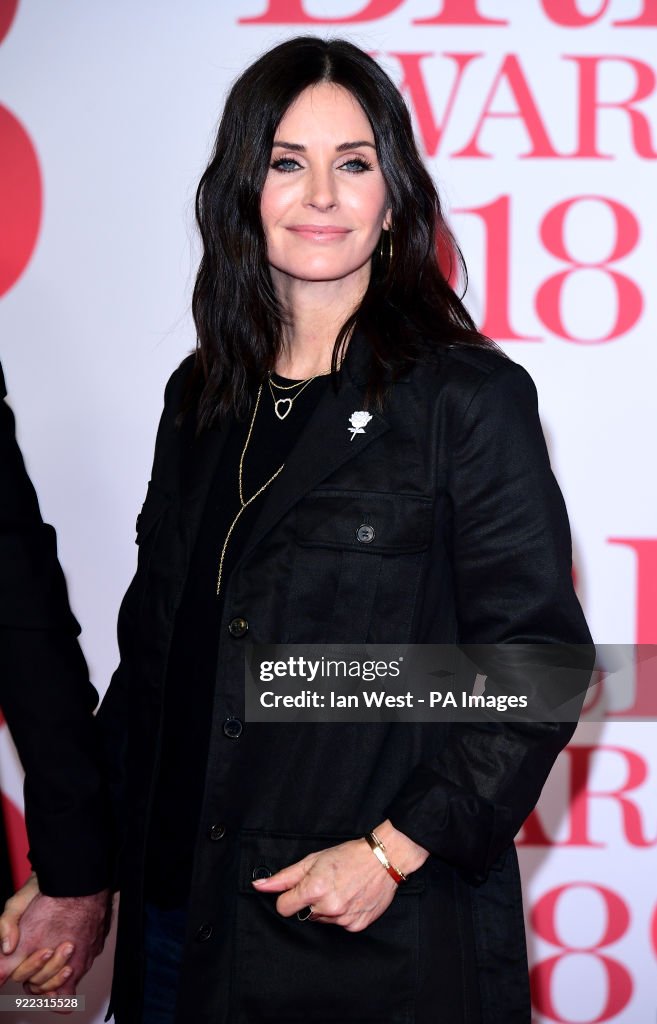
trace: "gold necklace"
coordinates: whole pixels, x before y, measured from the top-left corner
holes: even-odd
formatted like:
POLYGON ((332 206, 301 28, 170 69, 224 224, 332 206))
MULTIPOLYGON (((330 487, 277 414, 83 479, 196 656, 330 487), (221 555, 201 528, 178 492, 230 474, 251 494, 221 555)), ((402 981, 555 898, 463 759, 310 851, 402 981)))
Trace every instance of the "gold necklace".
POLYGON ((303 381, 297 381, 291 385, 281 385, 272 380, 271 371, 267 378, 274 405, 274 410, 276 415, 279 420, 285 419, 291 410, 293 403, 296 399, 315 378, 323 374, 317 374, 303 381), (299 386, 302 385, 294 396, 290 397, 277 399, 274 392, 274 387, 280 390, 287 391, 299 386), (284 411, 283 406, 287 406, 284 411))
POLYGON ((216 593, 218 595, 220 590, 223 566, 226 548, 233 529, 245 508, 264 491, 267 486, 277 477, 284 467, 284 462, 273 474, 248 500, 244 502, 243 489, 243 464, 246 451, 250 440, 261 395, 263 384, 261 382, 258 392, 249 430, 240 458, 238 479, 240 507, 229 528, 222 549, 219 564, 216 593))
POLYGON ((268 377, 272 385, 279 390, 290 390, 302 384, 308 383, 316 377, 322 375, 326 375, 329 371, 314 375, 313 377, 295 381, 293 384, 286 385, 282 385, 272 379, 272 371, 269 371, 268 377))

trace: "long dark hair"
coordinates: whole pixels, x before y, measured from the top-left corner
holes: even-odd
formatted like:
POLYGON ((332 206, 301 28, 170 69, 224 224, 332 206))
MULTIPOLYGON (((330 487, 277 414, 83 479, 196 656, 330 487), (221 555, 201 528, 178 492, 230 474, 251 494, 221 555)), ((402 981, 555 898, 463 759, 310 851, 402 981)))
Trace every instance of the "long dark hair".
POLYGON ((250 407, 255 383, 274 365, 282 344, 286 318, 276 296, 270 273, 260 210, 261 193, 269 167, 274 134, 287 109, 305 88, 324 81, 344 87, 358 100, 371 124, 392 211, 393 255, 384 243, 373 252, 370 282, 359 307, 340 328, 335 341, 331 366, 335 386, 339 386, 341 351, 356 323, 365 334, 371 346, 371 364, 365 398, 381 408, 385 393, 385 371, 395 378, 413 362, 435 356, 437 349, 456 344, 499 347, 481 335, 439 264, 439 251, 457 261, 463 282, 468 282, 464 259, 445 221, 436 188, 418 152, 407 107, 394 83, 371 57, 347 40, 299 36, 288 40, 265 53, 240 75, 229 92, 209 165, 202 176, 196 195, 196 215, 204 246, 191 304, 197 332, 197 354, 188 394, 198 399, 197 424, 199 431, 232 410, 242 419, 250 407))

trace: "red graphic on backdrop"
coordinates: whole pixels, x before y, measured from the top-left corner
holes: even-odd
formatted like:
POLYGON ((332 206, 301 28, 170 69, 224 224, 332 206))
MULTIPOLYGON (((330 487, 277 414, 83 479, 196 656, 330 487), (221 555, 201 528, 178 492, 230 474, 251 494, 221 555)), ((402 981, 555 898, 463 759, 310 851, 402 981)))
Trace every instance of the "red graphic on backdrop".
POLYGON ((651 939, 653 950, 657 958, 657 906, 656 906, 652 916, 651 923, 651 939))
POLYGON ((657 539, 649 538, 632 538, 610 537, 609 543, 627 546, 635 551, 637 568, 636 603, 636 642, 646 644, 657 643, 657 539))
POLYGON ((453 213, 473 214, 481 218, 485 229, 484 275, 483 288, 485 319, 480 329, 483 334, 496 340, 515 341, 540 341, 540 337, 517 332, 511 324, 510 306, 511 302, 511 288, 510 284, 511 266, 510 233, 511 196, 502 196, 483 207, 466 209, 455 209, 453 213))
MULTIPOLYGON (((308 13, 302 0, 269 0, 269 6, 260 16, 239 18, 237 24, 349 24, 382 19, 395 12, 407 0, 369 0, 356 9, 353 13, 336 17, 316 16, 308 13)), ((442 0, 441 12, 431 17, 412 19, 411 23, 417 25, 506 25, 509 21, 485 17, 478 12, 478 0, 442 0)))
MULTIPOLYGON (((426 58, 434 58, 434 54, 430 52, 404 53, 400 52, 389 52, 387 56, 396 58, 401 65, 403 76, 399 86, 401 92, 406 94, 410 105, 413 110, 424 154, 430 157, 438 153, 445 132, 450 124, 453 108, 458 98, 464 73, 471 63, 483 55, 479 53, 445 53, 444 56, 456 64, 456 72, 444 105, 443 117, 438 119, 427 85, 427 75, 425 67, 421 62, 426 58)), ((370 55, 377 57, 376 51, 370 55)))
POLYGON ((636 109, 636 105, 654 94, 657 81, 653 68, 642 61, 623 56, 572 56, 564 55, 563 59, 572 61, 577 65, 578 81, 579 138, 577 149, 568 156, 572 158, 611 159, 613 155, 600 152, 597 136, 599 129, 598 111, 609 110, 623 111, 629 122, 633 149, 637 156, 648 159, 657 159, 657 151, 652 144, 651 125, 649 118, 642 112, 636 109), (627 99, 605 100, 600 99, 601 86, 600 72, 604 64, 618 63, 632 68, 636 84, 633 93, 627 99))
POLYGON ((26 267, 34 250, 40 225, 42 206, 42 185, 38 159, 31 140, 22 125, 6 107, 0 105, 0 151, 4 155, 0 165, 0 222, 3 226, 0 254, 0 296, 6 293, 15 283, 26 267))
POLYGON ((626 966, 603 950, 619 941, 627 932, 630 922, 629 909, 621 896, 608 888, 587 882, 573 882, 555 888, 545 893, 532 909, 530 920, 533 930, 543 939, 562 951, 534 965, 530 973, 533 1001, 537 1010, 549 1019, 564 1024, 600 1024, 615 1017, 628 1005, 633 993, 632 977, 626 966), (605 971, 607 992, 605 1005, 597 1016, 587 1018, 585 1023, 579 1013, 576 1019, 562 1016, 558 1011, 553 1000, 553 980, 556 969, 564 958, 574 954, 587 954, 595 958, 605 971), (562 938, 558 926, 558 903, 577 890, 590 890, 600 897, 606 913, 606 922, 603 933, 596 943, 573 945, 562 938))
POLYGON ((0 43, 8 32, 15 16, 18 4, 18 0, 0 0, 0 43))
POLYGON ((541 286, 536 295, 536 310, 541 320, 551 332, 564 339, 582 344, 605 342, 625 334, 639 321, 643 308, 642 293, 634 281, 610 265, 628 255, 635 247, 639 238, 639 224, 633 213, 623 204, 603 196, 582 195, 560 202, 548 212, 541 223, 540 234, 545 249, 554 256, 568 264, 566 269, 548 278, 541 286), (582 269, 595 269, 604 273, 614 285, 617 303, 616 320, 607 333, 601 337, 589 340, 578 338, 571 334, 563 323, 562 300, 563 286, 572 274, 582 269), (616 230, 616 238, 611 252, 606 258, 595 261, 578 260, 569 253, 566 246, 564 226, 568 213, 578 202, 593 200, 606 206, 613 214, 616 230))
MULTIPOLYGON (((597 10, 593 12, 582 13, 576 0, 542 0, 543 10, 554 23, 567 27, 586 27, 599 21, 608 11, 612 13, 620 13, 625 0, 602 0, 597 10)), ((644 0, 639 12, 634 18, 622 20, 612 20, 611 25, 618 27, 657 26, 657 0, 644 0)))
MULTIPOLYGON (((488 158, 492 155, 479 148, 478 140, 485 122, 491 119, 521 119, 531 141, 531 150, 521 157, 546 158, 560 158, 550 140, 540 111, 531 91, 525 74, 516 55, 510 54, 505 57, 486 95, 471 137, 464 147, 450 155, 454 157, 469 158, 488 158), (502 82, 506 84, 515 102, 515 109, 508 111, 499 111, 492 108, 502 82)), ((475 57, 480 55, 473 54, 468 56, 475 57)))
MULTIPOLYGON (((582 56, 564 55, 562 60, 574 63, 577 76, 571 102, 576 112, 573 122, 575 150, 559 151, 553 143, 546 117, 541 108, 542 97, 535 94, 517 54, 505 54, 498 65, 497 58, 481 52, 446 53, 388 51, 385 56, 398 61, 402 71, 399 87, 411 106, 424 152, 430 158, 439 154, 461 159, 490 159, 495 156, 494 121, 513 120, 523 127, 530 144, 528 151, 519 154, 519 159, 613 159, 616 154, 602 151, 599 137, 606 112, 622 113, 622 132, 629 130, 629 140, 636 156, 646 159, 657 159, 649 116, 636 106, 655 94, 657 78, 653 69, 643 61, 625 56, 582 56), (456 65, 449 88, 442 102, 442 116, 438 113, 433 95, 436 75, 435 64, 424 62, 445 59, 456 65), (603 99, 601 95, 613 88, 608 80, 617 64, 629 69, 635 83, 630 95, 603 99), (486 76, 486 86, 478 84, 477 93, 483 97, 480 103, 459 104, 461 93, 470 84, 465 81, 473 73, 486 76), (453 123, 455 131, 468 130, 467 142, 458 148, 450 148, 443 142, 453 123), (510 109, 498 110, 498 96, 504 88, 513 101, 510 109), (473 68, 477 62, 484 60, 483 70, 473 68)), ((623 139, 618 120, 614 124, 614 138, 623 139)), ((509 145, 504 135, 501 144, 505 152, 509 145)))
POLYGON ((24 818, 21 812, 6 794, 0 793, 0 800, 7 838, 9 855, 14 884, 17 889, 23 885, 31 873, 31 866, 27 856, 29 847, 24 818))
MULTIPOLYGON (((650 779, 648 761, 639 753, 626 747, 604 744, 596 746, 570 744, 559 757, 568 761, 568 788, 564 798, 564 811, 568 832, 566 839, 556 840, 547 834, 542 824, 539 811, 534 809, 525 822, 517 846, 536 846, 605 848, 609 843, 594 838, 591 818, 593 807, 603 801, 614 804, 618 811, 617 819, 625 844, 637 848, 648 848, 657 845, 657 837, 648 834, 644 812, 639 801, 632 798, 650 779), (613 788, 594 789, 590 779, 594 762, 609 757, 623 760, 626 772, 624 781, 613 788)), ((654 819, 651 823, 654 834, 654 819)))
MULTIPOLYGON (((403 7, 408 7, 410 16, 414 5, 406 0, 368 0, 359 4, 354 2, 354 12, 335 17, 308 14, 303 0, 270 0, 263 14, 238 19, 238 24, 350 24, 383 19, 403 7)), ((409 17, 409 23, 415 25, 503 26, 512 24, 511 20, 486 16, 480 13, 478 0, 441 0, 438 13, 432 16, 416 18, 409 17)), ((621 13, 626 0, 601 0, 597 11, 582 13, 576 0, 541 0, 542 10, 549 20, 558 25, 576 28, 590 26, 601 20, 608 13, 616 16, 621 13)), ((611 20, 611 25, 618 27, 657 27, 657 0, 643 0, 638 13, 630 19, 611 20)))
MULTIPOLYGON (((547 211, 539 226, 540 239, 546 251, 566 264, 566 268, 550 276, 539 285, 535 297, 536 311, 543 325, 555 335, 569 342, 581 344, 596 344, 608 342, 620 337, 636 325, 642 313, 644 304, 642 293, 637 283, 611 265, 632 252, 639 241, 639 223, 633 212, 626 206, 605 196, 581 195, 564 200, 547 211), (617 308, 615 321, 601 337, 588 339, 578 338, 570 332, 564 322, 563 287, 570 276, 578 270, 593 270, 603 273, 614 288, 617 308), (594 201, 611 212, 615 223, 616 233, 611 253, 596 260, 578 260, 568 250, 565 238, 565 222, 568 212, 579 203, 594 201)), ((542 339, 515 329, 511 322, 511 196, 505 195, 482 207, 452 210, 452 215, 465 214, 478 216, 484 225, 484 273, 483 290, 485 317, 481 329, 482 333, 498 340, 517 341, 533 341, 542 339)), ((648 636, 643 636, 637 642, 650 643, 648 636)), ((522 248, 527 252, 528 242, 524 240, 522 248)))

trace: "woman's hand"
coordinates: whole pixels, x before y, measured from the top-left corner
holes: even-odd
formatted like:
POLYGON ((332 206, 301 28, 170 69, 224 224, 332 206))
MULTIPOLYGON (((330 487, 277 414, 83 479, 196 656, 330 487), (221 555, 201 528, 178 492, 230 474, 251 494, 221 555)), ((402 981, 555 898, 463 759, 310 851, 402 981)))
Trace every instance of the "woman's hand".
MULTIPOLYGON (((352 932, 363 930, 385 911, 395 895, 397 884, 374 854, 364 838, 350 841, 314 853, 266 878, 253 881, 254 888, 263 892, 283 892, 276 902, 277 911, 285 918, 310 905, 314 908, 311 921, 339 925, 352 932)), ((406 874, 420 867, 428 855, 427 851, 397 830, 387 820, 374 830, 386 847, 386 852, 391 863, 406 874)))
MULTIPOLYGON (((49 992, 55 990, 66 981, 71 972, 67 970, 68 962, 73 952, 73 945, 69 942, 62 942, 55 950, 46 948, 37 949, 10 970, 15 958, 9 959, 20 942, 20 921, 28 907, 40 893, 36 874, 32 873, 26 882, 6 903, 0 921, 0 939, 3 955, 0 964, 0 985, 9 980, 25 983, 29 980, 35 986, 41 984, 40 992, 49 992)), ((25 990, 32 991, 26 983, 25 990)))
POLYGON ((77 985, 103 947, 109 928, 111 913, 111 895, 108 890, 82 897, 49 897, 40 892, 37 876, 33 874, 21 889, 8 900, 0 920, 0 935, 3 953, 0 957, 0 985, 7 980, 22 982, 26 991, 31 994, 75 995, 77 985))

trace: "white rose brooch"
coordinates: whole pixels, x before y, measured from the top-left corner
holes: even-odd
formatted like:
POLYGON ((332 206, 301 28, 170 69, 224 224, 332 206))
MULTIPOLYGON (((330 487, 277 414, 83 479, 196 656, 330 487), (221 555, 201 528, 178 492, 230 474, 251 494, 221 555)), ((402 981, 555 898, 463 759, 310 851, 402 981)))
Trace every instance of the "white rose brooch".
POLYGON ((353 440, 356 434, 363 434, 366 426, 372 418, 371 414, 363 410, 352 412, 349 421, 352 425, 348 428, 351 433, 351 440, 353 440))

